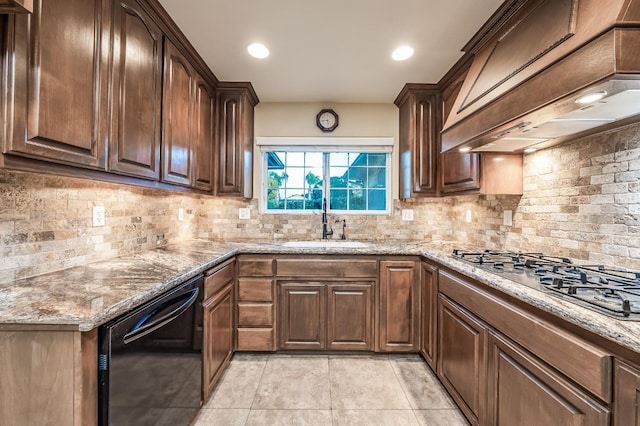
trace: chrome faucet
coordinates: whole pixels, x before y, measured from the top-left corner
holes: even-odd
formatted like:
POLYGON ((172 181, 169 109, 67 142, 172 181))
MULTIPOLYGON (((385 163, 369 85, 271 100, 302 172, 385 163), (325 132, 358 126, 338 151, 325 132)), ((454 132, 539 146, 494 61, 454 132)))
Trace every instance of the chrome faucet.
POLYGON ((333 235, 333 230, 331 227, 328 231, 327 226, 327 202, 326 198, 323 198, 322 211, 323 209, 322 216, 322 239, 327 239, 327 237, 333 235))

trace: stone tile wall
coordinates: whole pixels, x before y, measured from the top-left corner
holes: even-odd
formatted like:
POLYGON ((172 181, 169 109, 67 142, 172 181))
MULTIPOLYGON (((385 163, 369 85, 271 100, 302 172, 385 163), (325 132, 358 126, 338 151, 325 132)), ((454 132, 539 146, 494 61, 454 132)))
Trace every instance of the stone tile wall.
POLYGON ((0 283, 116 256, 145 250, 170 241, 179 241, 195 237, 200 197, 162 190, 157 190, 49 175, 0 170, 0 283), (105 206, 105 227, 92 227, 92 208, 95 204, 105 206), (184 219, 181 223, 177 221, 178 207, 184 208, 184 219))
MULTIPOLYGON (((640 270, 640 123, 524 156, 524 196, 495 196, 474 194, 434 199, 395 201, 391 215, 347 215, 347 239, 357 240, 457 241, 462 245, 471 244, 489 248, 545 252, 640 270), (502 221, 503 210, 513 210, 513 226, 503 226, 502 221), (414 209, 414 222, 401 221, 401 211, 405 208, 414 209), (466 210, 472 211, 472 223, 465 222, 466 210)), ((196 237, 217 240, 279 240, 321 238, 321 215, 258 215, 257 201, 194 195, 55 176, 0 170, 0 284, 45 272, 143 250, 162 244, 196 237), (92 228, 91 218, 93 205, 104 205, 106 209, 106 227, 92 228), (238 220, 238 207, 251 208, 251 220, 238 220), (185 221, 177 222, 178 207, 185 208, 185 221)), ((335 237, 341 233, 341 225, 334 223, 335 237)), ((331 221, 344 218, 330 214, 331 221)))

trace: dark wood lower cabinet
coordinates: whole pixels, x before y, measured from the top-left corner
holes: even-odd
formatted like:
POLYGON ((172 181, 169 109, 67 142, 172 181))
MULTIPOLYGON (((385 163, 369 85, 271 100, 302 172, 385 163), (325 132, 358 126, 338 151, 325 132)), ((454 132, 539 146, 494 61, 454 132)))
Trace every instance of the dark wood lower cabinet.
POLYGON ((413 260, 388 260, 380 262, 380 289, 378 311, 378 336, 377 350, 383 352, 418 352, 420 340, 420 289, 419 285, 420 263, 413 260))
MULTIPOLYGON (((571 383, 561 375, 548 367, 538 359, 503 336, 491 331, 488 333, 487 368, 487 402, 486 417, 480 424, 493 425, 512 425, 527 424, 567 426, 574 425, 609 425, 609 414, 608 409, 571 383)), ((633 423, 623 423, 629 425, 633 423)))
POLYGON ((355 350, 371 351, 373 347, 373 283, 366 282, 350 283, 319 283, 280 283, 278 287, 278 349, 287 350, 355 350))
POLYGON ((613 425, 616 426, 640 425, 640 368, 632 366, 620 361, 616 361, 614 365, 615 388, 614 405, 614 418, 613 425))
POLYGON ((420 278, 421 286, 421 336, 420 351, 423 356, 431 368, 435 370, 437 358, 436 354, 437 348, 437 296, 438 290, 437 286, 438 274, 438 270, 436 266, 426 262, 421 262, 421 274, 420 278))
POLYGON ((327 350, 373 350, 373 329, 372 325, 373 311, 372 297, 373 283, 333 285, 327 286, 327 350))
POLYGON ((318 284, 286 283, 280 283, 278 289, 278 349, 305 349, 318 350, 325 349, 326 298, 325 293, 326 289, 324 285, 318 284))
POLYGON ((234 341, 233 337, 234 329, 234 303, 235 261, 231 260, 208 272, 205 277, 203 311, 204 320, 203 339, 203 397, 206 402, 231 358, 234 348, 234 341))
POLYGON ((444 296, 439 294, 438 301, 438 362, 437 375, 470 422, 475 425, 479 424, 479 415, 481 408, 484 378, 484 352, 487 330, 487 326, 475 316, 444 296))
POLYGON ((204 378, 203 388, 205 401, 213 390, 217 381, 223 370, 225 365, 230 359, 233 352, 233 327, 232 294, 232 286, 228 286, 216 296, 212 298, 204 304, 204 362, 203 366, 204 378))

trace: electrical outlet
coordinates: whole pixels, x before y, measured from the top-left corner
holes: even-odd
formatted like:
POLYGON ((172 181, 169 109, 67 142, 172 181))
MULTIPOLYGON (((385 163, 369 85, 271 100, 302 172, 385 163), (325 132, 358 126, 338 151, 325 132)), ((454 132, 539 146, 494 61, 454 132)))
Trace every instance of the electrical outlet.
POLYGON ((183 208, 179 208, 178 211, 178 221, 183 221, 184 219, 184 210, 183 208))
POLYGON ((93 226, 96 227, 101 227, 105 225, 105 207, 103 206, 93 206, 92 219, 93 217, 93 226))
POLYGON ((405 221, 413 221, 414 219, 414 214, 413 210, 409 209, 403 209, 402 212, 402 220, 405 221))
POLYGON ((470 210, 466 210, 465 219, 465 220, 467 223, 471 223, 472 221, 472 211, 470 210))
POLYGON ((512 226, 512 222, 513 214, 512 210, 505 210, 503 213, 503 225, 508 226, 512 226))
POLYGON ((239 219, 244 220, 246 220, 250 219, 250 208, 239 208, 239 219))

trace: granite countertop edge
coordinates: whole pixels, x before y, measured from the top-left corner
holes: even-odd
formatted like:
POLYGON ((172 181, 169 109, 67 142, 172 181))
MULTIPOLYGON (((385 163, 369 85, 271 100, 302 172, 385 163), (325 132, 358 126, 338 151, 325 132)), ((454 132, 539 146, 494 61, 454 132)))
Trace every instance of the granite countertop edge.
POLYGON ((543 310, 636 352, 640 352, 640 322, 614 319, 474 267, 470 264, 451 257, 452 248, 471 248, 448 242, 372 242, 365 248, 288 248, 277 242, 220 242, 204 240, 191 240, 182 243, 172 244, 145 252, 93 263, 0 285, 0 331, 3 327, 22 325, 26 327, 71 327, 80 331, 88 331, 106 323, 185 281, 201 274, 238 254, 370 255, 421 256, 543 310))

